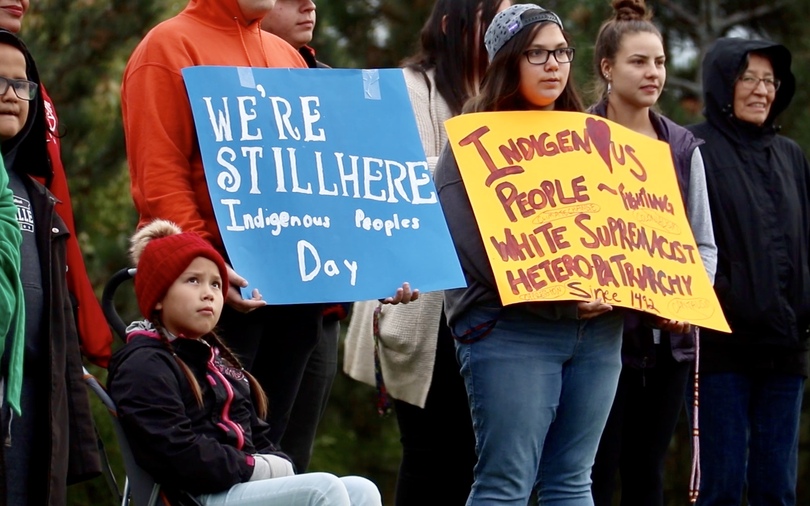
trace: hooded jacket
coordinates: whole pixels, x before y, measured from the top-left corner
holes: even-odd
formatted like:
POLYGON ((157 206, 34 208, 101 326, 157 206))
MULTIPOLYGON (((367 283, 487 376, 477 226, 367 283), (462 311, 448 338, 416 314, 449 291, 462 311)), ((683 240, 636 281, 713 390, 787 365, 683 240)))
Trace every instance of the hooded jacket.
POLYGON ((245 19, 237 0, 191 0, 183 11, 153 28, 135 49, 126 67, 122 82, 122 109, 133 200, 140 217, 139 227, 157 218, 172 220, 185 231, 197 232, 212 243, 221 253, 225 253, 207 187, 191 109, 181 72, 184 67, 206 65, 307 68, 306 64, 294 48, 278 37, 260 29, 260 19, 245 19))
MULTIPOLYGON (((101 472, 96 436, 87 391, 83 381, 82 361, 74 316, 74 307, 68 288, 66 274, 67 260, 66 245, 69 232, 64 222, 55 211, 57 201, 49 191, 31 176, 50 173, 50 163, 46 142, 46 116, 42 95, 38 93, 35 99, 29 102, 29 113, 23 128, 15 137, 2 142, 2 153, 8 169, 17 172, 26 187, 35 223, 35 237, 40 263, 42 294, 42 319, 43 347, 37 369, 23 371, 26 381, 43 379, 47 386, 39 392, 48 402, 42 411, 50 417, 41 424, 47 431, 37 435, 41 458, 32 469, 31 484, 38 489, 48 505, 64 505, 67 500, 67 485, 95 477, 101 472)), ((17 47, 26 57, 26 74, 29 80, 39 83, 39 76, 33 59, 24 44, 12 33, 0 29, 0 42, 17 47)), ((23 418, 13 423, 33 423, 23 418)))
POLYGON ((705 330, 702 334, 701 372, 750 372, 762 370, 807 375, 808 325, 810 321, 810 219, 810 167, 800 147, 793 141, 776 133, 775 118, 788 107, 795 90, 795 79, 790 69, 791 55, 784 46, 769 41, 721 38, 710 49, 703 60, 704 115, 707 121, 689 128, 707 143, 701 148, 704 158, 714 232, 719 251, 715 290, 732 331, 728 334, 705 330), (737 78, 747 67, 748 55, 753 52, 765 55, 773 65, 775 77, 781 81, 766 121, 760 126, 737 119, 733 111, 734 89, 737 78))
POLYGON ((108 388, 137 463, 152 476, 160 477, 160 484, 175 492, 182 491, 195 495, 220 492, 250 479, 254 469, 252 453, 274 454, 287 458, 283 453, 278 452, 269 439, 269 425, 260 419, 255 412, 251 401, 250 386, 242 370, 231 367, 221 359, 219 349, 197 339, 176 338, 171 344, 164 343, 152 328, 136 328, 129 328, 128 343, 113 354, 109 370, 108 388), (173 352, 187 364, 202 389, 203 406, 198 405, 189 382, 174 357, 173 352))

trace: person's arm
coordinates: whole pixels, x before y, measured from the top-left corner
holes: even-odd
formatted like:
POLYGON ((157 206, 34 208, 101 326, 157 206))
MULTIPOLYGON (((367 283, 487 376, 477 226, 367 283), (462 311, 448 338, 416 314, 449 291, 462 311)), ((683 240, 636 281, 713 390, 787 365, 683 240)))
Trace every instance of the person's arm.
POLYGON ((255 460, 255 464, 254 471, 251 476, 250 481, 294 475, 295 473, 294 465, 291 458, 286 454, 279 450, 270 438, 270 425, 258 417, 251 402, 250 410, 251 428, 251 439, 256 452, 253 456, 255 460))
MULTIPOLYGON (((687 216, 701 259, 710 282, 714 284, 718 258, 717 248, 714 237, 704 164, 700 150, 696 147, 693 151, 690 164, 690 171, 689 192, 686 205, 687 216)), ((646 313, 641 317, 643 321, 657 330, 665 331, 675 334, 689 334, 692 330, 691 322, 664 318, 646 313)))
MULTIPOLYGON (((805 218, 806 247, 810 253, 810 200, 805 199, 802 211, 803 211, 805 218)), ((805 180, 806 195, 810 198, 810 164, 804 153, 800 151, 802 168, 805 180)), ((808 259, 808 267, 810 267, 810 255, 807 255, 808 259)))
MULTIPOLYGON (((0 157, 0 358, 5 354, 9 355, 9 369, 18 373, 22 371, 24 340, 25 314, 24 295, 20 277, 22 236, 17 216, 17 207, 13 199, 13 195, 8 185, 8 175, 0 157)), ((5 396, 8 403, 17 415, 21 414, 20 404, 21 386, 21 373, 4 378, 7 390, 0 394, 5 396)))
POLYGON ((699 148, 695 148, 692 154, 687 211, 690 225, 706 272, 713 285, 717 268, 717 248, 714 237, 704 164, 699 148))
POLYGON ((257 289, 252 290, 250 299, 243 299, 240 289, 248 286, 248 281, 236 272, 230 265, 226 264, 228 276, 228 281, 231 285, 226 297, 225 302, 238 311, 245 313, 249 312, 259 307, 266 305, 266 301, 264 301, 262 296, 257 289))
POLYGON ((251 456, 233 447, 194 432, 180 392, 191 390, 184 375, 175 375, 175 366, 170 355, 153 348, 145 348, 133 352, 116 368, 109 383, 110 394, 117 406, 117 413, 133 452, 136 462, 150 474, 159 477, 163 484, 183 489, 194 495, 224 491, 236 484, 249 481, 254 471, 255 465, 251 456))
POLYGON ((406 304, 418 300, 420 293, 418 289, 411 289, 409 282, 404 282, 401 287, 397 288, 393 296, 379 299, 382 304, 391 304, 389 305, 406 304))
MULTIPOLYGON (((139 214, 169 220, 177 224, 185 232, 195 232, 216 246, 220 238, 214 238, 199 208, 196 184, 205 184, 192 114, 185 87, 180 70, 170 69, 163 65, 149 63, 128 69, 122 84, 122 110, 131 182, 132 196, 139 214)), ((248 312, 266 304, 255 291, 251 298, 243 299, 238 289, 228 291, 226 303, 240 312, 248 312)), ((247 287, 247 281, 229 267, 229 282, 236 287, 247 287)))
POLYGON ((159 64, 145 63, 127 70, 122 83, 122 112, 131 182, 132 197, 141 216, 147 215, 173 221, 186 232, 196 232, 212 243, 213 239, 199 210, 193 185, 193 173, 192 160, 200 160, 191 110, 180 69, 171 69, 159 64))

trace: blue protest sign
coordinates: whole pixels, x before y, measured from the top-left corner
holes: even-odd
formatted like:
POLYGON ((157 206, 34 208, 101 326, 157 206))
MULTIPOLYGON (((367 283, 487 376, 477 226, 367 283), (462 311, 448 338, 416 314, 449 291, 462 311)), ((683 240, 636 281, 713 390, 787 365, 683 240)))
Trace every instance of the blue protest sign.
POLYGON ((208 187, 220 232, 234 269, 251 283, 242 296, 257 287, 268 303, 279 304, 362 300, 389 297, 405 281, 424 292, 465 286, 463 277, 427 165, 401 69, 362 70, 334 69, 278 69, 198 66, 182 70, 193 113, 208 187))

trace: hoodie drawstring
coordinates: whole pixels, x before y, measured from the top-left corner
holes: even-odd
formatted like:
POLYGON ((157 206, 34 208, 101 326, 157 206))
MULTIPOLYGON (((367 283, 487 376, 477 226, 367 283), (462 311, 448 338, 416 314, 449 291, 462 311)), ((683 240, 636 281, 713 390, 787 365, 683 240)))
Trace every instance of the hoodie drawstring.
POLYGON ((240 36, 240 41, 242 45, 245 54, 248 60, 249 66, 253 68, 253 63, 250 57, 250 54, 244 39, 242 27, 239 21, 238 17, 234 17, 233 19, 237 27, 237 30, 240 36))
MULTIPOLYGON (((255 66, 251 59, 243 33, 243 28, 240 22, 238 17, 233 17, 234 20, 237 26, 237 30, 240 36, 240 40, 245 54, 248 60, 249 67, 255 67, 255 66)), ((270 68, 269 59, 264 47, 262 34, 262 30, 259 25, 258 32, 259 44, 264 60, 264 67, 270 68)))

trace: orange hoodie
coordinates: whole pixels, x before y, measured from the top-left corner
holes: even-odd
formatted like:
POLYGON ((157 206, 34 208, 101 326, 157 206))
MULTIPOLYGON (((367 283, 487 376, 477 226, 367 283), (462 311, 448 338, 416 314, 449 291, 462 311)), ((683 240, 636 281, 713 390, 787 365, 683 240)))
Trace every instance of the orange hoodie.
POLYGON ((191 0, 183 11, 153 28, 135 49, 125 69, 122 84, 122 109, 133 200, 140 217, 139 227, 156 218, 171 219, 184 230, 198 232, 224 254, 224 249, 207 188, 190 105, 181 73, 184 67, 204 65, 307 68, 306 64, 300 55, 285 41, 260 29, 260 19, 246 20, 236 0, 191 0))

